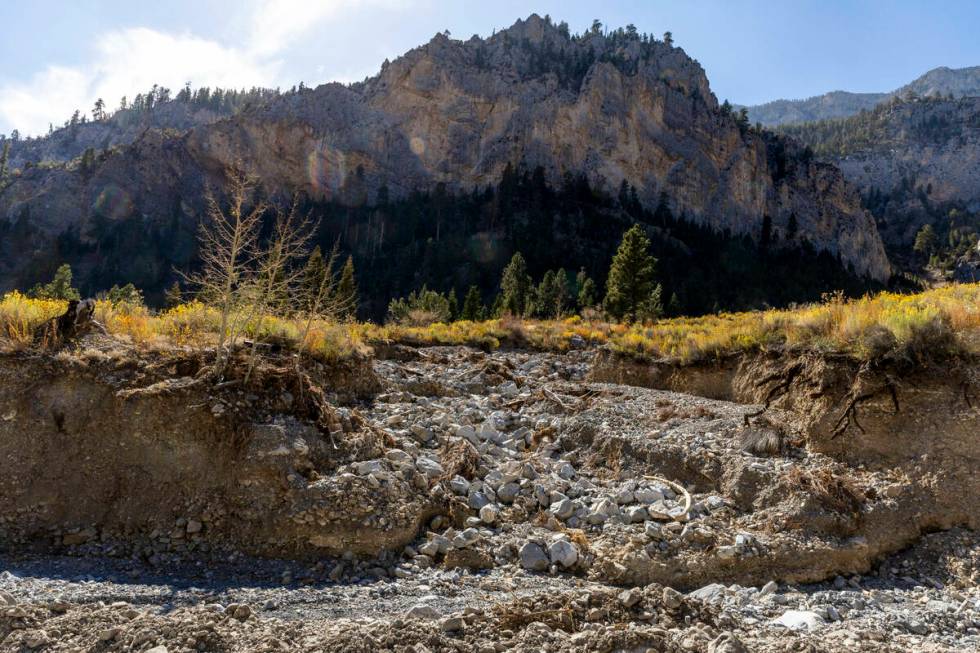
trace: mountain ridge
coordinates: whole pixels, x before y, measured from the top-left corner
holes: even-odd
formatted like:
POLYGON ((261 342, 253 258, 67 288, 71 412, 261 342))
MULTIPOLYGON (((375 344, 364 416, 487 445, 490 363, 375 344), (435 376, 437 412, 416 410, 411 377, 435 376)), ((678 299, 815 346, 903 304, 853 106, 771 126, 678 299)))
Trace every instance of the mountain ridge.
POLYGON ((788 124, 847 117, 872 108, 882 102, 894 97, 905 97, 911 94, 922 96, 951 94, 955 97, 968 97, 980 95, 980 66, 955 69, 942 66, 930 70, 914 80, 891 92, 875 92, 865 93, 837 90, 803 99, 794 100, 780 99, 758 105, 746 106, 750 121, 773 127, 788 124))
MULTIPOLYGON (((574 36, 549 21, 534 15, 487 39, 452 40, 443 33, 384 66, 375 77, 354 85, 329 84, 274 96, 228 116, 178 133, 149 128, 130 144, 101 151, 88 160, 21 170, 0 194, 0 218, 25 232, 10 246, 23 253, 1 265, 5 279, 29 282, 50 266, 50 246, 67 232, 84 245, 98 249, 100 228, 118 224, 195 225, 202 219, 204 189, 219 185, 223 170, 242 161, 262 180, 264 192, 281 197, 297 195, 354 206, 376 203, 383 197, 405 197, 418 190, 474 191, 500 180, 509 168, 539 169, 553 187, 579 174, 610 193, 624 184, 634 188, 639 201, 651 209, 665 200, 674 213, 719 231, 756 238, 768 229, 779 246, 805 240, 871 278, 887 280, 890 268, 873 222, 836 168, 813 161, 795 144, 745 127, 720 109, 701 66, 674 45, 623 30, 574 36)), ((193 260, 185 242, 146 262, 160 271, 193 260)))

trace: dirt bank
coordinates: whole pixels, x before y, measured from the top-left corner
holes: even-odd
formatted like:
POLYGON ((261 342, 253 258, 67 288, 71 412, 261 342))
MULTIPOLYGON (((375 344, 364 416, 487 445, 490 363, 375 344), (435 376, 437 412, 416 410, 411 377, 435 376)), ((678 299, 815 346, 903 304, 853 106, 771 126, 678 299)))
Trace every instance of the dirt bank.
POLYGON ((342 472, 342 466, 377 457, 384 449, 383 435, 365 424, 356 411, 310 395, 315 390, 335 399, 370 396, 381 387, 368 359, 353 359, 334 364, 311 363, 305 371, 306 388, 287 360, 262 363, 246 384, 241 364, 221 383, 199 381, 200 360, 188 351, 141 353, 104 341, 56 355, 21 353, 0 356, 0 541, 8 546, 51 547, 119 542, 120 551, 134 548, 148 556, 163 551, 190 552, 224 548, 264 555, 301 556, 340 555, 347 551, 371 555, 409 543, 433 508, 427 494, 429 479, 420 474, 405 474, 377 486, 365 478, 342 472))
MULTIPOLYGON (((747 448, 774 453, 790 443, 837 461, 838 466, 822 477, 797 471, 796 482, 808 485, 813 494, 835 495, 845 488, 860 487, 862 478, 874 477, 875 483, 860 494, 859 518, 839 533, 851 538, 826 547, 805 547, 796 554, 801 573, 836 566, 857 572, 881 556, 909 545, 924 533, 960 525, 976 529, 980 523, 980 438, 980 401, 973 397, 980 392, 980 361, 968 358, 951 359, 942 364, 901 361, 863 363, 841 356, 762 353, 737 356, 698 364, 642 363, 600 351, 590 376, 592 380, 636 383, 641 386, 707 394, 756 407, 746 414, 743 440, 747 448)), ((719 470, 730 490, 747 482, 744 469, 719 470)), ((818 516, 800 511, 798 528, 820 531, 818 516)), ((769 492, 773 505, 786 497, 769 492)))

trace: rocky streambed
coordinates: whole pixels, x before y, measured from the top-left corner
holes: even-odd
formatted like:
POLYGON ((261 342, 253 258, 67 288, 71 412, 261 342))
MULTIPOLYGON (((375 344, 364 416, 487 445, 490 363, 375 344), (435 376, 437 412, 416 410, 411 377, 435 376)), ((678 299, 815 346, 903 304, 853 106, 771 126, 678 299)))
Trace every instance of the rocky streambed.
MULTIPOLYGON (((796 370, 778 402, 762 384, 740 403, 618 383, 596 382, 595 351, 487 353, 463 347, 391 348, 367 366, 317 377, 322 403, 270 368, 257 386, 184 387, 193 372, 181 355, 158 377, 144 373, 151 361, 120 367, 124 346, 102 338, 57 361, 4 360, 5 370, 58 378, 65 393, 27 404, 22 386, 5 386, 0 409, 6 423, 4 460, 18 462, 6 475, 0 533, 7 552, 0 566, 0 650, 393 650, 692 650, 972 650, 980 643, 980 548, 968 507, 978 492, 968 430, 980 417, 972 406, 954 407, 959 431, 932 430, 923 415, 905 417, 916 429, 896 437, 896 451, 870 455, 883 447, 881 419, 894 419, 888 392, 864 398, 855 426, 832 438, 821 430, 839 401, 823 409, 803 403, 804 389, 824 381, 827 397, 837 392, 826 368, 796 370), (135 453, 163 462, 178 454, 198 465, 172 472, 187 481, 176 485, 135 453), (48 425, 34 430, 32 456, 24 455, 22 414, 48 425), (80 433, 69 466, 53 444, 80 433), (71 497, 96 472, 104 489, 71 497), (109 447, 89 425, 107 422, 113 425, 109 447), (86 467, 84 447, 99 445, 98 466, 86 467), (141 447, 126 445, 131 434, 141 434, 141 447)), ((934 383, 933 405, 944 396, 934 383)))

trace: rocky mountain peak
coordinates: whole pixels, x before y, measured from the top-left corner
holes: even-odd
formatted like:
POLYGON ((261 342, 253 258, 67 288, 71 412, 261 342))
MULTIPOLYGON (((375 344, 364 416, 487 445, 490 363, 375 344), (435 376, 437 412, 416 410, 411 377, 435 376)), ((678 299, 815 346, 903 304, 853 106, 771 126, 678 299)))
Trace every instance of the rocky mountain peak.
POLYGON ((506 35, 515 39, 525 39, 532 43, 538 44, 553 40, 561 40, 568 41, 568 33, 563 35, 556 25, 549 20, 544 19, 536 13, 532 13, 527 19, 519 19, 510 27, 494 35, 493 39, 501 39, 506 35))
POLYGON ((297 193, 320 202, 337 201, 358 206, 375 202, 383 194, 394 199, 439 186, 454 194, 498 184, 507 170, 537 171, 555 189, 576 177, 609 194, 624 185, 633 188, 637 201, 651 210, 663 203, 676 215, 721 232, 756 239, 771 231, 780 245, 806 242, 837 257, 858 272, 880 280, 888 278, 889 265, 873 221, 835 168, 811 163, 797 147, 739 124, 734 115, 720 111, 703 69, 680 48, 627 28, 570 35, 566 27, 534 15, 488 38, 463 41, 442 34, 386 64, 376 76, 350 87, 333 84, 283 94, 228 118, 105 153, 85 167, 70 165, 25 173, 0 194, 0 217, 13 221, 28 213, 34 225, 52 237, 69 228, 86 235, 103 216, 98 199, 109 185, 114 195, 127 198, 115 215, 165 223, 199 220, 203 187, 220 182, 220 171, 240 161, 249 166, 269 193, 288 197, 297 193))

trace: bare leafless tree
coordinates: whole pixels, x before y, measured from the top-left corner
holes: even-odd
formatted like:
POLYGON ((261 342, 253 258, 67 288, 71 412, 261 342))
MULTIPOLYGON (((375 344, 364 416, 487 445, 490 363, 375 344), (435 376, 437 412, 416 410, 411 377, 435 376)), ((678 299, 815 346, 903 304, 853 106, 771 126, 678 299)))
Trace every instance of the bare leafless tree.
MULTIPOLYGON (((224 374, 232 351, 248 328, 260 337, 270 316, 300 319, 297 348, 297 373, 301 372, 300 361, 313 329, 318 322, 335 322, 350 311, 352 298, 340 296, 338 289, 340 274, 338 268, 339 244, 335 244, 325 268, 312 284, 307 270, 299 265, 307 256, 310 242, 318 227, 308 216, 298 216, 295 198, 288 212, 271 206, 263 201, 257 201, 245 210, 257 181, 238 166, 228 172, 226 183, 227 207, 223 210, 211 191, 206 195, 208 220, 201 224, 199 239, 202 270, 184 278, 199 289, 200 297, 219 311, 220 321, 213 375, 218 378, 224 374), (275 225, 269 239, 261 238, 263 215, 271 209, 276 213, 275 225)), ((246 382, 254 369, 261 347, 259 337, 251 341, 246 382)))
POLYGON ((199 227, 199 253, 202 263, 200 271, 184 276, 187 281, 197 288, 202 299, 217 309, 220 317, 213 372, 219 377, 226 367, 231 348, 241 335, 247 323, 248 307, 255 288, 257 276, 256 264, 259 258, 259 238, 263 215, 268 208, 265 202, 257 201, 246 211, 246 205, 256 180, 239 167, 227 171, 226 178, 227 208, 223 211, 210 188, 206 194, 207 219, 199 227))
MULTIPOLYGON (((269 242, 260 252, 256 262, 256 282, 252 294, 247 322, 253 324, 256 334, 261 333, 263 325, 268 316, 296 313, 294 304, 298 301, 302 306, 301 289, 303 270, 298 264, 308 254, 308 245, 315 231, 315 225, 308 216, 297 218, 297 203, 295 198, 288 211, 277 210, 275 230, 269 242)), ((254 368, 259 349, 257 338, 252 345, 246 382, 254 368)))

